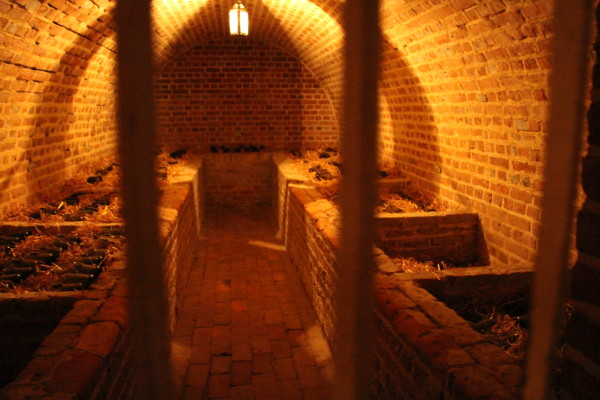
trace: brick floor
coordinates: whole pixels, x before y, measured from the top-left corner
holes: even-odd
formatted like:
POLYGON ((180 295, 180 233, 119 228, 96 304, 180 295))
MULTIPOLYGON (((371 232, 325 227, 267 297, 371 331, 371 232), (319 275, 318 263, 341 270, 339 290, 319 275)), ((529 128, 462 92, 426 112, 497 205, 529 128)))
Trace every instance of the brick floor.
POLYGON ((180 399, 326 399, 333 371, 330 350, 317 323, 312 309, 282 243, 274 238, 274 231, 264 212, 236 213, 232 210, 207 210, 206 239, 200 251, 185 293, 184 306, 180 309, 173 345, 173 362, 180 399))

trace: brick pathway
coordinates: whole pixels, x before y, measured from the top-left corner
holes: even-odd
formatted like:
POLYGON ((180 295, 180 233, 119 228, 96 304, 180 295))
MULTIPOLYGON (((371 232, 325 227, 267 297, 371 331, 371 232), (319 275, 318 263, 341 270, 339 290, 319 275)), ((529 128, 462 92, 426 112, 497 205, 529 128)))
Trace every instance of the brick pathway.
POLYGON ((180 310, 175 334, 173 355, 176 377, 179 381, 178 390, 182 399, 326 399, 328 386, 332 375, 332 366, 330 350, 316 321, 311 307, 281 242, 274 238, 274 232, 264 213, 255 213, 249 217, 220 211, 207 212, 206 232, 207 238, 205 248, 201 250, 185 293, 184 307, 180 310))

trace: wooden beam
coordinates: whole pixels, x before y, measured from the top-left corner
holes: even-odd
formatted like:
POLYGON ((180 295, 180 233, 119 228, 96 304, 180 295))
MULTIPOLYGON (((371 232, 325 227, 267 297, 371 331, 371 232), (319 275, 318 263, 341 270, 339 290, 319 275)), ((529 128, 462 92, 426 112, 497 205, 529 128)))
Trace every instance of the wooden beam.
POLYGON ((590 49, 590 30, 593 13, 593 0, 554 0, 554 36, 552 44, 553 67, 550 82, 550 122, 544 161, 544 193, 540 234, 532 303, 531 332, 527 355, 526 378, 523 394, 525 400, 549 399, 556 358, 558 334, 561 325, 568 273, 568 258, 574 213, 574 206, 581 154, 581 146, 584 129, 584 102, 588 77, 588 56, 590 49))
POLYGON ((337 339, 334 343, 337 369, 334 397, 339 400, 368 399, 371 368, 371 342, 373 327, 373 287, 374 262, 373 258, 374 226, 373 215, 376 196, 376 149, 378 101, 377 96, 380 34, 379 25, 379 5, 377 0, 347 0, 345 4, 345 67, 342 133, 342 157, 344 165, 344 173, 341 188, 342 221, 341 244, 339 259, 340 267, 336 297, 337 339))
POLYGON ((130 299, 130 315, 135 373, 135 399, 172 399, 169 360, 169 346, 167 324, 167 306, 159 246, 157 214, 158 194, 155 175, 155 164, 156 136, 153 97, 153 66, 150 21, 150 0, 119 0, 117 4, 116 15, 118 38, 118 94, 119 152, 122 169, 122 186, 127 247, 127 276, 130 299))

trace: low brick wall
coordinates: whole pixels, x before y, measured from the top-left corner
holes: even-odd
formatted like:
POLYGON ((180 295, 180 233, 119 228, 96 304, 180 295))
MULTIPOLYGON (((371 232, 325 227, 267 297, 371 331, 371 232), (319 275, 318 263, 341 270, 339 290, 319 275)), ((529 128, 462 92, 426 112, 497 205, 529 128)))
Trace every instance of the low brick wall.
POLYGON ((410 257, 423 261, 446 261, 457 265, 476 264, 482 265, 489 262, 477 213, 443 212, 414 212, 416 213, 392 214, 378 214, 376 218, 378 238, 377 245, 392 257, 410 257))
POLYGON ((283 238, 287 229, 287 225, 289 201, 289 184, 309 184, 309 178, 297 170, 296 162, 285 153, 277 152, 273 154, 273 163, 271 168, 272 188, 271 192, 272 196, 271 200, 273 221, 274 221, 278 230, 277 237, 283 238))
MULTIPOLYGON (((124 259, 118 256, 106 271, 86 291, 57 293, 0 294, 0 300, 25 301, 29 299, 61 298, 74 304, 72 308, 63 318, 51 334, 47 336, 35 352, 31 360, 14 381, 5 386, 0 392, 0 400, 37 399, 104 399, 117 400, 131 398, 132 383, 134 379, 130 361, 130 347, 128 331, 129 322, 127 305, 128 299, 124 259)), ((184 167, 181 174, 162 190, 159 209, 160 233, 169 303, 169 326, 173 329, 179 302, 187 279, 199 240, 203 209, 200 197, 201 185, 200 162, 184 167)))
MULTIPOLYGON (((125 367, 119 369, 121 374, 129 374, 128 358, 114 351, 125 338, 128 326, 126 285, 124 277, 125 269, 125 262, 119 256, 98 278, 87 290, 78 292, 56 293, 1 294, 2 301, 11 297, 17 301, 43 300, 45 298, 67 299, 75 303, 72 308, 61 320, 57 327, 44 340, 35 352, 31 360, 14 381, 5 386, 0 392, 0 399, 12 400, 23 399, 38 399, 59 395, 63 398, 108 398, 118 399, 121 397, 92 397, 97 385, 108 372, 107 366, 118 364, 125 367)), ((120 387, 119 391, 128 390, 120 387)))
MULTIPOLYGON (((515 269, 483 267, 444 271, 440 274, 413 274, 399 273, 389 256, 379 249, 375 249, 378 271, 376 282, 376 305, 377 335, 374 347, 375 367, 371 399, 479 400, 488 399, 518 399, 521 369, 503 350, 486 341, 484 337, 472 329, 470 324, 424 289, 414 279, 441 279, 453 284, 466 276, 488 275, 487 282, 494 282, 500 275, 513 273, 515 269)), ((280 177, 275 187, 280 209, 277 215, 290 257, 297 269, 306 291, 314 307, 319 322, 331 345, 335 347, 335 313, 334 304, 337 276, 340 272, 336 257, 339 246, 340 217, 336 207, 309 184, 290 183, 284 168, 279 168, 276 175, 280 177), (281 215, 281 210, 287 210, 287 217, 281 215), (286 187, 288 194, 281 193, 286 187)), ((458 224, 459 233, 469 232, 473 235, 476 216, 468 215, 459 217, 449 214, 433 215, 429 213, 423 215, 428 221, 431 236, 426 236, 424 231, 419 232, 432 244, 434 238, 450 234, 453 225, 458 224), (440 233, 434 227, 440 227, 440 233)), ((406 225, 401 221, 400 226, 424 226, 417 215, 408 215, 406 225)), ((391 233, 399 223, 383 216, 387 229, 391 233)), ((403 216, 396 215, 395 219, 403 221, 403 216)))
POLYGON ((266 205, 270 204, 272 195, 271 187, 272 153, 208 153, 203 156, 203 175, 206 198, 206 207, 231 207, 239 209, 266 205))
POLYGON ((200 240, 204 209, 203 198, 202 166, 199 162, 187 165, 169 185, 162 190, 159 208, 159 222, 163 265, 165 269, 165 286, 167 290, 169 309, 169 329, 172 333, 175 327, 177 311, 181 303, 190 270, 196 256, 198 244, 200 240))
MULTIPOLYGON (((466 293, 474 290, 503 291, 513 289, 519 290, 528 285, 531 272, 529 268, 477 267, 442 271, 442 274, 424 273, 420 274, 378 273, 376 277, 376 294, 377 336, 374 350, 375 356, 375 377, 372 388, 373 398, 382 399, 493 399, 518 399, 522 372, 521 366, 501 349, 488 342, 484 336, 473 330, 470 324, 426 290, 423 285, 436 292, 457 293, 466 293)), ((380 270, 391 270, 391 261, 381 252, 377 257, 380 270)))
POLYGON ((521 370, 502 350, 487 342, 463 320, 439 303, 427 292, 408 282, 402 286, 394 286, 388 290, 379 292, 380 308, 388 307, 385 314, 379 309, 377 313, 377 336, 374 348, 375 362, 375 378, 372 383, 372 399, 405 399, 418 400, 457 399, 518 399, 521 370), (415 297, 429 302, 427 310, 421 310, 421 304, 414 301, 415 297))
POLYGON ((316 312, 317 317, 326 337, 333 347, 335 333, 334 324, 336 320, 334 306, 336 279, 338 271, 337 256, 339 242, 337 238, 339 226, 339 215, 333 204, 326 200, 315 190, 309 187, 290 185, 289 190, 288 221, 287 229, 285 233, 285 242, 290 259, 296 267, 305 290, 316 312))

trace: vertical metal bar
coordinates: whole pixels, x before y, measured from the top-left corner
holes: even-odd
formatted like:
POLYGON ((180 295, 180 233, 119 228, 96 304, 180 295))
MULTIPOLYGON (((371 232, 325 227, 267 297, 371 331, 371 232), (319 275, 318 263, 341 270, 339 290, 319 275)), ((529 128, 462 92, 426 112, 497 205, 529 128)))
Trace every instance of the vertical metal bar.
POLYGON ((120 134, 119 152, 122 169, 122 185, 127 246, 128 279, 130 298, 130 315, 135 373, 135 399, 172 399, 169 360, 169 348, 167 324, 167 306, 159 247, 157 210, 158 196, 155 175, 155 148, 156 139, 153 94, 153 68, 149 0, 120 0, 117 4, 116 15, 118 38, 118 117, 120 134))
POLYGON ((544 197, 542 205, 542 216, 534 285, 531 333, 527 356, 526 379, 522 398, 529 400, 549 398, 559 329, 561 323, 567 278, 568 257, 579 162, 581 154, 584 114, 584 103, 587 77, 590 30, 593 13, 593 0, 554 0, 554 36, 552 45, 553 67, 550 83, 550 124, 546 144, 544 175, 544 197))
POLYGON ((373 214, 376 195, 376 174, 377 94, 380 34, 379 21, 379 2, 375 0, 347 0, 345 4, 345 65, 342 144, 342 156, 344 164, 344 172, 341 191, 342 217, 341 247, 339 256, 340 268, 336 298, 337 331, 336 354, 337 373, 336 377, 335 398, 341 400, 364 399, 368 398, 371 367, 371 340, 373 328, 372 287, 374 268, 373 254, 374 230, 373 214))

